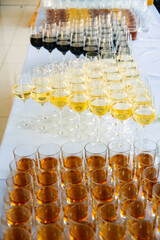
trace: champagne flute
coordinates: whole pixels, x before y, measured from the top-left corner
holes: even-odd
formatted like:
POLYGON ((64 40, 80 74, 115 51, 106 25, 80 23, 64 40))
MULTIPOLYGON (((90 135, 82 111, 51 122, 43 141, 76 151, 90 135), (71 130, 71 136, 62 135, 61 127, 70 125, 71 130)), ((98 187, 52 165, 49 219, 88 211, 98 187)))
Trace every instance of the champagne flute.
POLYGON ((13 95, 17 98, 23 101, 24 105, 24 110, 25 120, 24 120, 19 123, 18 123, 17 127, 27 129, 31 127, 32 125, 32 121, 28 120, 27 121, 26 106, 26 101, 30 98, 31 98, 32 87, 30 74, 29 73, 21 74, 15 73, 15 82, 13 87, 12 90, 13 95))

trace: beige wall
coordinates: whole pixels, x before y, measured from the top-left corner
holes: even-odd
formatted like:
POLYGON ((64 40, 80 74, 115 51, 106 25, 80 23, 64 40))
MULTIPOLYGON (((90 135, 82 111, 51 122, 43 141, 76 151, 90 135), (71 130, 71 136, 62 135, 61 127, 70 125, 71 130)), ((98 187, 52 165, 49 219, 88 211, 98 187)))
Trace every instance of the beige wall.
POLYGON ((40 0, 0 0, 1 5, 34 5, 38 4, 38 1, 40 0))

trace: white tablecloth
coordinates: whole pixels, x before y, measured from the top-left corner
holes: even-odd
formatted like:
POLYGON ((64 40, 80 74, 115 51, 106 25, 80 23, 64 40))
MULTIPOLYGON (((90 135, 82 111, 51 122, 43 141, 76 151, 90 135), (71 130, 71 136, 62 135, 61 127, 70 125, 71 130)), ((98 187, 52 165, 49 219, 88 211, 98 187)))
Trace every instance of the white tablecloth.
MULTIPOLYGON (((160 109, 160 16, 154 6, 148 7, 148 13, 150 16, 149 28, 149 32, 145 33, 138 33, 138 40, 134 41, 132 47, 135 58, 136 59, 141 70, 146 73, 149 78, 149 82, 152 89, 152 93, 155 97, 155 99, 157 114, 158 116, 160 109)), ((12 108, 8 122, 3 139, 1 144, 0 153, 0 179, 4 179, 6 178, 9 172, 9 163, 13 158, 12 150, 16 146, 23 143, 29 143, 33 144, 37 146, 40 144, 48 142, 55 142, 61 145, 63 143, 68 140, 64 138, 56 138, 50 134, 41 134, 31 130, 27 130, 17 129, 16 126, 17 121, 22 118, 23 108, 23 103, 15 98, 12 108)), ((27 54, 23 69, 23 72, 31 71, 35 65, 39 64, 42 65, 49 63, 49 55, 47 51, 42 48, 39 55, 35 49, 30 46, 27 54)), ((160 121, 156 120, 155 122, 148 127, 146 134, 150 139, 157 141, 160 137, 160 121)), ((30 105, 29 101, 32 101, 31 110, 31 116, 35 115, 39 115, 40 108, 39 105, 31 100, 28 100, 28 107, 30 105)), ((62 56, 61 53, 56 50, 52 53, 53 60, 57 61, 61 60, 62 56)), ((0 203, 2 203, 2 199, 4 192, 4 181, 2 180, 0 182, 0 203)), ((38 17, 38 22, 44 17, 42 6, 38 17)), ((49 108, 51 112, 54 111, 54 108, 50 106, 50 103, 47 103, 49 108)), ((69 53, 68 52, 67 57, 70 58, 74 56, 69 53)))

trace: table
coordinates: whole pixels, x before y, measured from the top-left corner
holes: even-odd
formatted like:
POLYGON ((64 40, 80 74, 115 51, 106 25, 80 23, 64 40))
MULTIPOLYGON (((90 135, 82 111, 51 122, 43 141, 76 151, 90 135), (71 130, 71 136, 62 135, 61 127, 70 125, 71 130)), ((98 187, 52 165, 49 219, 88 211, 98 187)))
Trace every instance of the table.
MULTIPOLYGON (((155 97, 157 115, 160 111, 160 16, 154 6, 150 6, 147 11, 150 16, 149 31, 145 33, 138 33, 138 39, 132 43, 132 49, 139 66, 141 70, 147 74, 149 78, 149 82, 152 88, 152 93, 155 97)), ((28 143, 33 144, 37 146, 44 143, 49 142, 54 142, 60 145, 68 140, 65 138, 56 138, 49 134, 42 134, 34 132, 31 130, 22 130, 16 128, 16 124, 17 120, 21 117, 23 110, 23 103, 17 99, 15 99, 12 108, 6 128, 4 136, 1 144, 0 153, 0 195, 0 209, 1 209, 3 194, 4 196, 5 184, 5 179, 9 173, 9 169, 8 165, 13 158, 12 149, 16 146, 23 143, 28 143)), ((22 72, 31 71, 36 63, 40 65, 49 64, 49 55, 47 51, 42 48, 40 52, 39 57, 36 50, 31 46, 30 46, 25 60, 22 72)), ((146 134, 150 139, 157 141, 160 137, 160 120, 156 120, 153 124, 148 127, 146 134)), ((36 103, 32 103, 31 112, 31 116, 39 114, 40 107, 38 108, 36 103)), ((53 60, 57 61, 61 61, 62 57, 61 53, 54 49, 53 56, 53 60)), ((37 21, 41 21, 44 17, 44 13, 42 3, 44 2, 42 1, 37 21)), ((47 103, 51 114, 54 110, 53 105, 51 108, 50 103, 47 103)), ((66 53, 68 58, 72 58, 74 56, 70 53, 66 53)))

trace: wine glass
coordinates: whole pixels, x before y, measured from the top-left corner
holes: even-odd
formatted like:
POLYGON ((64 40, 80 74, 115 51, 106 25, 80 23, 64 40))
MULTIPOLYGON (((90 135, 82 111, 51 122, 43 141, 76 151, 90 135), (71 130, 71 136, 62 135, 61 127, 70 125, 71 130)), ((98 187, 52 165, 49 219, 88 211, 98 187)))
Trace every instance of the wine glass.
POLYGON ((69 100, 69 105, 72 110, 77 112, 78 122, 78 138, 81 138, 81 122, 80 117, 81 113, 88 109, 89 103, 88 93, 85 87, 84 89, 83 89, 81 84, 76 84, 78 85, 74 86, 74 92, 72 91, 70 91, 69 100))
POLYGON ((71 34, 70 46, 70 50, 78 59, 82 53, 83 55, 83 32, 77 32, 79 31, 78 29, 74 29, 72 33, 71 34))
POLYGON ((56 44, 57 48, 63 55, 63 62, 65 62, 65 58, 66 54, 70 49, 70 22, 66 22, 60 21, 58 26, 57 33, 57 39, 56 44))
POLYGON ((87 52, 98 52, 98 45, 97 36, 93 36, 92 33, 92 31, 89 36, 85 36, 84 39, 84 43, 83 50, 85 56, 87 52))
POLYGON ((141 138, 144 134, 145 127, 153 122, 154 122, 156 116, 156 112, 154 107, 147 105, 136 105, 138 106, 134 106, 133 111, 133 120, 137 123, 142 126, 142 129, 141 138))
POLYGON ((52 24, 46 24, 43 30, 42 43, 44 48, 49 51, 50 55, 50 63, 51 61, 51 55, 52 51, 56 48, 56 23, 52 24))
POLYGON ((23 120, 19 123, 18 123, 17 127, 19 128, 28 129, 32 126, 32 122, 31 120, 27 120, 26 106, 26 102, 30 97, 31 99, 31 94, 33 86, 32 86, 31 82, 31 78, 30 73, 21 74, 17 73, 15 73, 14 85, 12 89, 12 92, 15 97, 23 101, 24 105, 24 110, 25 120, 23 120))
POLYGON ((42 69, 36 69, 33 74, 33 84, 32 95, 31 93, 32 98, 35 102, 40 103, 41 107, 42 114, 41 114, 42 116, 40 120, 38 120, 40 124, 38 126, 40 131, 44 132, 48 130, 47 126, 46 125, 48 119, 44 115, 44 104, 49 101, 50 97, 51 86, 50 79, 47 72, 46 71, 42 72, 42 69))
POLYGON ((132 104, 126 99, 127 100, 114 101, 111 103, 111 107, 110 111, 112 116, 117 119, 118 119, 120 124, 117 125, 119 125, 118 128, 117 136, 122 137, 123 129, 123 122, 128 119, 132 116, 132 104))
POLYGON ((64 80, 62 80, 59 76, 59 78, 55 84, 53 84, 53 87, 50 93, 50 103, 59 109, 60 121, 60 129, 59 134, 63 134, 62 125, 62 112, 64 107, 67 106, 68 102, 69 95, 68 84, 64 82, 66 81, 64 80))
POLYGON ((101 123, 101 117, 105 115, 109 112, 110 108, 109 100, 106 96, 104 91, 104 95, 100 96, 94 97, 91 96, 89 101, 89 105, 90 109, 94 115, 95 114, 97 117, 97 141, 100 141, 100 137, 101 123))
POLYGON ((40 52, 40 48, 41 48, 43 44, 42 43, 42 27, 40 26, 36 26, 32 25, 31 28, 30 38, 30 42, 33 47, 37 49, 38 52, 40 52))

